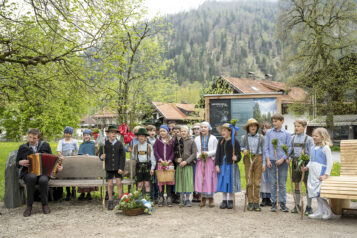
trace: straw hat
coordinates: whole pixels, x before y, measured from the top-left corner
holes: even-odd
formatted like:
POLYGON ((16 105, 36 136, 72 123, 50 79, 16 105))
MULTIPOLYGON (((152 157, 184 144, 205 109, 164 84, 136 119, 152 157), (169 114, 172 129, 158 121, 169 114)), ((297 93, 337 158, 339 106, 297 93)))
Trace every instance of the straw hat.
POLYGON ((231 131, 233 129, 231 128, 229 123, 225 123, 221 126, 216 127, 217 131, 220 133, 222 132, 220 131, 224 128, 227 129, 231 131))
POLYGON ((257 125, 258 129, 261 127, 260 123, 255 119, 254 118, 250 118, 250 120, 249 118, 247 122, 244 126, 243 129, 246 130, 247 130, 249 126, 254 124, 257 125))

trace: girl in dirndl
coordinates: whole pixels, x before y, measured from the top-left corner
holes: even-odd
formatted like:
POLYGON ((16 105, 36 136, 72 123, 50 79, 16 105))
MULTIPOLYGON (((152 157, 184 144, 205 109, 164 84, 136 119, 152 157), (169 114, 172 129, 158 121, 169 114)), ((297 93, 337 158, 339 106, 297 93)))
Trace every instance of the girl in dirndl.
POLYGON ((200 207, 206 206, 206 201, 209 200, 209 207, 214 207, 214 201, 213 196, 216 191, 217 187, 217 175, 215 167, 215 156, 218 142, 215 136, 209 133, 212 129, 211 125, 207 122, 202 122, 200 126, 201 131, 201 135, 196 137, 195 141, 197 149, 197 156, 198 160, 196 165, 195 182, 195 192, 200 193, 202 198, 200 203, 200 207), (204 153, 207 157, 205 163, 202 157, 202 153, 204 153))
MULTIPOLYGON (((160 125, 160 137, 156 140, 154 148, 154 155, 156 159, 158 170, 162 170, 167 169, 162 166, 163 162, 167 163, 168 167, 173 167, 173 161, 175 156, 174 151, 175 139, 171 137, 169 133, 171 131, 167 125, 160 125)), ((172 201, 173 186, 175 183, 175 179, 170 182, 159 182, 158 180, 158 185, 160 192, 158 204, 159 207, 162 207, 164 202, 164 191, 166 185, 167 199, 167 206, 172 207, 173 199, 172 201)))
POLYGON ((233 195, 234 197, 233 188, 233 163, 236 163, 235 170, 235 192, 241 192, 240 173, 238 163, 240 161, 241 157, 239 141, 232 137, 232 130, 229 123, 226 123, 221 126, 217 127, 217 131, 224 137, 220 141, 217 147, 216 156, 215 160, 216 170, 218 174, 218 179, 217 192, 223 192, 223 199, 220 208, 223 209, 227 208, 232 210, 233 206, 233 195), (233 145, 232 138, 234 141, 234 152, 233 149, 233 145))
POLYGON ((309 218, 316 219, 331 219, 332 213, 328 203, 326 199, 320 197, 320 193, 321 185, 323 180, 327 179, 330 174, 333 164, 330 146, 332 145, 332 143, 328 133, 325 128, 318 128, 313 131, 312 137, 315 145, 312 148, 310 154, 310 160, 307 166, 302 169, 306 171, 309 170, 309 174, 307 184, 308 188, 308 193, 309 197, 313 198, 317 198, 318 210, 314 213, 309 215, 309 218))

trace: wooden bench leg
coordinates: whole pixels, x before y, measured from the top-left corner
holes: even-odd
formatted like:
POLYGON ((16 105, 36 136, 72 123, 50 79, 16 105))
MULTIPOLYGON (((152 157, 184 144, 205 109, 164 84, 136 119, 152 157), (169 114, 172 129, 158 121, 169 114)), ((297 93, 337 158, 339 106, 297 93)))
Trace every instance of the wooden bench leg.
POLYGON ((330 207, 334 214, 338 215, 342 215, 343 213, 343 209, 347 209, 350 208, 350 200, 348 199, 329 199, 330 207))

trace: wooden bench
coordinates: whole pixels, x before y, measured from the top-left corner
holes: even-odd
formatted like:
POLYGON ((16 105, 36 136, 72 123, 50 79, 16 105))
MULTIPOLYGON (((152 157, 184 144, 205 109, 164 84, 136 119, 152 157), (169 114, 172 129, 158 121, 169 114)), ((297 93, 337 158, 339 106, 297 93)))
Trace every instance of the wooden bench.
POLYGON ((357 199, 357 140, 342 140, 340 145, 341 153, 340 155, 341 157, 340 176, 331 176, 327 179, 322 182, 320 196, 330 199, 330 205, 333 212, 338 215, 342 215, 345 210, 355 210, 350 208, 350 200, 357 199))
MULTIPOLYGON (((58 172, 56 178, 50 180, 48 186, 51 187, 99 187, 103 186, 103 180, 103 176, 106 176, 105 172, 103 168, 103 163, 98 156, 72 156, 68 157, 63 157, 63 172, 58 172)), ((129 178, 132 170, 132 178, 136 177, 135 176, 135 168, 136 164, 135 160, 126 160, 124 175, 124 179, 122 181, 122 185, 133 185, 135 182, 135 180, 129 178), (132 165, 130 170, 130 164, 132 165)), ((25 186, 24 182, 20 179, 20 185, 25 186)), ((107 181, 105 179, 104 185, 107 185, 107 181)))

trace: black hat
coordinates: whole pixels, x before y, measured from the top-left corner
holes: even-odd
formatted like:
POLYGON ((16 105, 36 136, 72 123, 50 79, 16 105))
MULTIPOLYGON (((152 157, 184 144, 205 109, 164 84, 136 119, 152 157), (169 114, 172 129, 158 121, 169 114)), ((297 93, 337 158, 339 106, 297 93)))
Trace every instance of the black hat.
POLYGON ((135 134, 136 136, 141 135, 149 136, 146 129, 144 128, 139 128, 137 132, 135 134))
POLYGON ((110 125, 106 131, 107 132, 114 131, 118 133, 119 133, 118 127, 113 125, 110 125))

